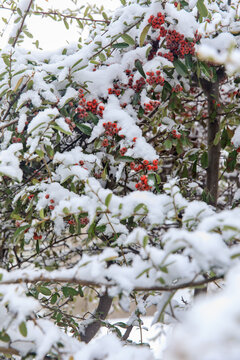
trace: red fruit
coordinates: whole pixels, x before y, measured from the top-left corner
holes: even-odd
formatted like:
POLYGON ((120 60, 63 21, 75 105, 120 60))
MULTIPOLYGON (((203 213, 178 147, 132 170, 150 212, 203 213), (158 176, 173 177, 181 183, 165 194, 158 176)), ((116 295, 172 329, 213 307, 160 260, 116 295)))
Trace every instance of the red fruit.
POLYGON ((47 194, 45 196, 46 199, 49 199, 49 196, 51 195, 47 194))
POLYGON ((158 165, 158 160, 156 158, 154 161, 153 159, 153 164, 154 166, 158 165))
POLYGON ((54 206, 52 205, 50 205, 49 208, 50 210, 54 210, 54 206))
POLYGON ((143 160, 143 163, 146 167, 149 163, 149 161, 147 160, 143 160))
POLYGON ((53 198, 52 200, 51 198, 50 203, 52 203, 53 205, 54 201, 53 198))

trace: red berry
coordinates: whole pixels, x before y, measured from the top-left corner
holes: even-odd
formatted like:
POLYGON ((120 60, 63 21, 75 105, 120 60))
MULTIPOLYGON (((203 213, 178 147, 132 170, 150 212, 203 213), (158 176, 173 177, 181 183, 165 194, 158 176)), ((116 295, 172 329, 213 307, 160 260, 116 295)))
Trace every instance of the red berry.
POLYGON ((46 199, 49 199, 49 196, 51 195, 47 194, 45 196, 46 199))

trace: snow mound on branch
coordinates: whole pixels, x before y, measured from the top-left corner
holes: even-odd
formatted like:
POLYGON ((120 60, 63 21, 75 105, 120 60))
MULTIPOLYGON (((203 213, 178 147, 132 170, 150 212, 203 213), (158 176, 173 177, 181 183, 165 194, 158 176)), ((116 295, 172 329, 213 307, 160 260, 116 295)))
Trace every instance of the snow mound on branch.
POLYGON ((185 322, 177 327, 173 333, 173 337, 165 354, 164 359, 179 360, 208 360, 212 359, 223 360, 238 360, 240 352, 240 334, 239 330, 240 324, 240 309, 239 305, 240 291, 239 283, 240 281, 240 266, 238 265, 229 272, 226 281, 226 287, 219 293, 208 297, 200 298, 193 308, 185 315, 185 322))
POLYGON ((22 177, 23 175, 22 171, 19 167, 20 163, 17 154, 23 148, 22 144, 17 143, 9 146, 7 149, 0 152, 0 175, 3 175, 11 178, 20 182, 22 181, 22 177))

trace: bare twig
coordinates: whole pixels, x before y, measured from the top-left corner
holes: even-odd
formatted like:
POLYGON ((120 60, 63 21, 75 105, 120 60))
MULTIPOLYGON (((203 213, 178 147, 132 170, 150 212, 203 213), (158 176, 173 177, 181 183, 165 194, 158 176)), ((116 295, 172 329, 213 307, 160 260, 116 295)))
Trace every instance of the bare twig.
POLYGON ((12 47, 14 48, 22 31, 25 20, 30 10, 31 6, 33 2, 33 0, 30 0, 29 3, 28 7, 25 12, 23 17, 19 28, 16 36, 13 43, 12 47))

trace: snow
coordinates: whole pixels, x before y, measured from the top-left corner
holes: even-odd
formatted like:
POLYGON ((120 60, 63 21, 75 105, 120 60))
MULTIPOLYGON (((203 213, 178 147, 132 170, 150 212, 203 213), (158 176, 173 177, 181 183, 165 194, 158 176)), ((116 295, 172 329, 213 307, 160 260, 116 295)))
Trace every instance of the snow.
MULTIPOLYGON (((240 70, 237 13, 237 0, 228 6, 227 2, 206 4, 210 15, 200 23, 198 19, 197 1, 193 0, 177 8, 170 1, 164 5, 157 1, 148 4, 133 0, 129 5, 120 7, 104 30, 97 24, 90 34, 87 42, 79 49, 76 44, 52 52, 28 51, 17 45, 13 52, 10 43, 1 53, 1 67, 7 70, 0 75, 2 132, 0 156, 1 192, 2 209, 1 215, 4 251, 0 272, 0 331, 6 331, 11 338, 11 346, 19 351, 22 357, 31 352, 40 360, 50 353, 65 360, 81 358, 88 360, 101 359, 151 360, 158 356, 145 346, 138 347, 121 342, 114 334, 108 334, 95 339, 87 345, 69 335, 71 324, 63 330, 45 315, 58 310, 65 299, 59 299, 56 307, 51 302, 51 295, 30 296, 43 282, 52 292, 61 291, 61 284, 83 285, 87 284, 95 289, 98 295, 107 290, 110 296, 118 298, 121 307, 129 310, 130 298, 135 297, 136 309, 126 321, 126 325, 139 325, 140 318, 153 303, 157 308, 152 321, 171 325, 170 340, 163 359, 172 360, 204 360, 221 359, 238 360, 239 356, 239 225, 240 210, 238 206, 239 192, 235 183, 230 193, 225 196, 232 176, 238 177, 237 173, 222 174, 220 185, 221 198, 217 209, 198 199, 204 188, 204 179, 181 177, 182 166, 194 155, 198 156, 206 147, 201 123, 197 135, 202 143, 201 148, 188 148, 187 138, 192 125, 186 127, 179 114, 169 106, 169 99, 161 100, 162 86, 156 87, 154 96, 147 84, 139 94, 139 101, 133 102, 135 88, 124 89, 128 82, 127 69, 133 70, 133 83, 143 76, 136 67, 136 60, 140 61, 145 72, 160 70, 171 87, 181 83, 185 91, 177 95, 176 99, 185 101, 191 84, 177 73, 173 63, 158 55, 148 61, 146 53, 159 35, 152 27, 148 32, 143 46, 139 46, 140 36, 150 16, 162 11, 166 16, 166 26, 192 38, 197 29, 203 38, 196 47, 199 60, 226 67, 227 74, 236 74, 240 70), (188 292, 187 301, 181 300, 177 287, 191 287, 213 277, 224 277, 227 272, 226 285, 216 294, 192 300, 188 292), (96 100, 104 106, 103 115, 94 120, 78 118, 74 108, 79 99, 79 89, 83 89, 86 101, 96 100), (108 148, 103 145, 104 128, 106 122, 116 123, 121 129, 108 148), (132 157, 136 165, 158 159, 159 187, 155 187, 154 172, 145 167, 141 172, 132 169, 132 157), (141 114, 143 104, 158 96, 160 105, 154 119, 141 114), (134 39, 135 44, 120 50, 112 47, 112 43, 122 41, 121 34, 126 33, 134 39), (91 136, 83 136, 68 125, 69 120, 77 124, 88 124, 92 130, 91 136), (183 152, 165 175, 165 157, 173 157, 182 140, 183 152), (149 175, 150 191, 137 191, 135 186, 143 174, 149 175), (120 84, 121 92, 119 96, 107 93, 115 85, 120 84), (161 144, 168 139, 176 141, 169 152, 161 144), (179 144, 170 132, 175 129, 183 134, 179 144), (131 158, 121 158, 118 151, 124 147, 128 150, 125 155, 131 158), (27 337, 18 327, 26 322, 27 337), (105 62, 99 58, 99 50, 108 58, 105 62), (7 59, 6 54, 11 54, 11 66, 6 65, 7 59), (235 202, 236 208, 231 208, 231 197, 235 202), (17 87, 21 79, 26 86, 17 87)), ((240 146, 240 127, 235 125, 235 119, 231 118, 228 125, 229 137, 234 134, 222 153, 221 166, 224 170, 227 154, 240 146)), ((228 95, 235 96, 234 105, 237 110, 238 86, 229 78, 223 85, 222 104, 228 95)), ((17 5, 22 12, 26 11, 30 1, 22 0, 17 5)), ((78 318, 79 334, 91 320, 81 322, 78 318)), ((21 22, 14 25, 11 34, 16 36, 21 22)), ((205 100, 202 95, 197 105, 198 112, 205 100)), ((191 102, 198 98, 190 95, 191 102)), ((226 103, 231 109, 231 102, 226 103)))

